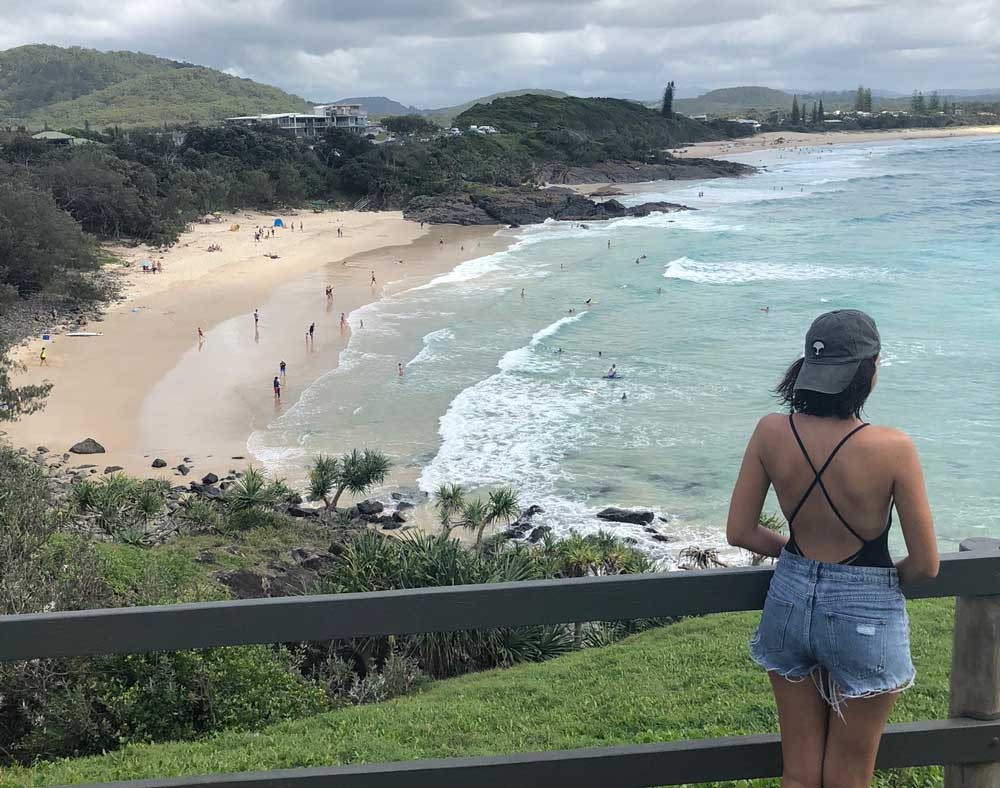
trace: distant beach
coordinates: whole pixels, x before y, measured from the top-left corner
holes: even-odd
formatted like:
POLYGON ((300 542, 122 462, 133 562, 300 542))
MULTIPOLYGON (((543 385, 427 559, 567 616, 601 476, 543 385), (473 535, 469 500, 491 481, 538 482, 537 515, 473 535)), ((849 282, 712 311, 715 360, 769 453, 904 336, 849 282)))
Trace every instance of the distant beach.
POLYGON ((750 138, 694 143, 669 151, 675 156, 685 158, 707 157, 712 158, 724 158, 730 155, 766 150, 835 144, 846 144, 857 145, 893 141, 992 135, 1000 134, 1000 125, 986 125, 925 129, 894 129, 879 131, 835 131, 807 133, 780 131, 758 134, 750 138))
MULTIPOLYGON (((163 475, 150 467, 153 458, 162 457, 171 469, 186 457, 201 472, 246 464, 248 434, 294 403, 300 393, 318 377, 333 368, 355 325, 341 331, 339 319, 397 287, 418 285, 472 257, 500 249, 504 240, 492 237, 497 227, 424 226, 404 219, 399 212, 308 212, 266 214, 243 211, 219 217, 217 222, 192 225, 169 250, 122 246, 110 250, 127 266, 123 300, 109 308, 103 320, 84 327, 102 336, 36 338, 19 347, 14 355, 29 368, 19 379, 25 382, 50 381, 54 386, 43 410, 5 428, 12 443, 30 448, 43 444, 58 454, 85 437, 95 437, 108 451, 89 459, 101 466, 117 465, 134 474, 163 475), (280 405, 272 399, 271 381, 283 359, 290 369, 280 405), (286 226, 260 242, 254 240, 256 226, 270 228, 277 215, 286 226), (162 273, 143 273, 143 261, 162 265, 162 273), (306 330, 316 322, 314 342, 305 343, 306 330), (41 346, 47 347, 47 366, 38 365, 41 346), (255 337, 253 311, 260 308, 259 329, 255 337), (333 300, 325 298, 326 285, 333 286, 333 300)), ((391 381, 396 365, 384 372, 391 381)))

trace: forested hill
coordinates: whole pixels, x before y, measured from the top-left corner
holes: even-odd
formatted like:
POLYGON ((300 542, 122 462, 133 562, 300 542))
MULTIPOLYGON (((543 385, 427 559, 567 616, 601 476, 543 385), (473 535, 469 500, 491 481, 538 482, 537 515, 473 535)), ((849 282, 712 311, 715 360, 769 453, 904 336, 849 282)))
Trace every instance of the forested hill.
POLYGON ((0 52, 0 125, 26 125, 32 128, 51 127, 130 127, 215 122, 229 115, 281 111, 308 111, 309 105, 305 100, 274 87, 243 79, 212 69, 135 52, 104 52, 76 47, 64 48, 45 45, 28 45, 0 52))
POLYGON ((644 158, 650 150, 721 138, 732 132, 717 124, 705 124, 680 115, 667 118, 639 103, 622 99, 600 98, 555 97, 534 94, 500 99, 487 104, 478 104, 465 111, 454 120, 460 129, 472 125, 490 125, 502 132, 520 135, 523 146, 543 150, 555 147, 571 153, 569 159, 644 158), (582 155, 587 148, 600 149, 600 157, 582 155))

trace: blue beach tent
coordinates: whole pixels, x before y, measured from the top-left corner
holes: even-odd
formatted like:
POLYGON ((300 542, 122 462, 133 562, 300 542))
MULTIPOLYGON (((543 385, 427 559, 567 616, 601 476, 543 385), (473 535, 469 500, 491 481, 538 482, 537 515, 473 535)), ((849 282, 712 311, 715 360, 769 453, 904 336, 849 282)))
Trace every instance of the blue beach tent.
POLYGON ((273 221, 273 226, 278 227, 284 227, 283 220, 280 218, 275 218, 273 221))

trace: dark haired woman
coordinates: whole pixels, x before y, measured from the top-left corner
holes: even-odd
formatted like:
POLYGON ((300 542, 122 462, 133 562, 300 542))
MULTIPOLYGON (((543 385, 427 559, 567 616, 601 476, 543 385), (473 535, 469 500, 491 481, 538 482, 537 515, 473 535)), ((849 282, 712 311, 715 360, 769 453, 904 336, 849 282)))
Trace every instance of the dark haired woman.
POLYGON ((909 625, 899 583, 934 577, 939 569, 936 542, 919 459, 911 439, 895 429, 870 425, 861 420, 862 409, 876 382, 881 339, 871 317, 855 310, 838 310, 817 317, 806 335, 805 356, 789 368, 777 392, 790 413, 765 415, 759 422, 749 442, 732 497, 727 526, 728 543, 778 559, 759 626, 749 647, 752 658, 768 672, 777 705, 782 739, 784 788, 860 788, 870 784, 881 733, 898 693, 912 684, 915 674, 909 652, 909 625), (773 486, 787 520, 788 538, 757 525, 769 488, 773 486), (894 565, 886 544, 895 506, 909 555, 894 565))

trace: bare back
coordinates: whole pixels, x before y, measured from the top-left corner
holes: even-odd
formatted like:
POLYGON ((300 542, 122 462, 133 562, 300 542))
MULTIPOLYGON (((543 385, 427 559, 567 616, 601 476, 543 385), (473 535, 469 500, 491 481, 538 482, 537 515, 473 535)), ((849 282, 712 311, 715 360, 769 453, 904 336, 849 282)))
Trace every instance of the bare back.
POLYGON ((789 417, 775 414, 762 420, 759 453, 787 521, 794 517, 795 539, 805 555, 815 560, 838 563, 855 554, 865 541, 876 540, 888 526, 894 486, 893 447, 898 441, 898 431, 872 425, 857 430, 864 423, 856 419, 845 420, 796 414, 793 421, 803 446, 797 442, 789 417), (817 471, 821 471, 821 485, 815 482, 817 471), (836 449, 836 454, 824 470, 828 458, 836 449), (849 434, 849 439, 837 448, 849 434))

